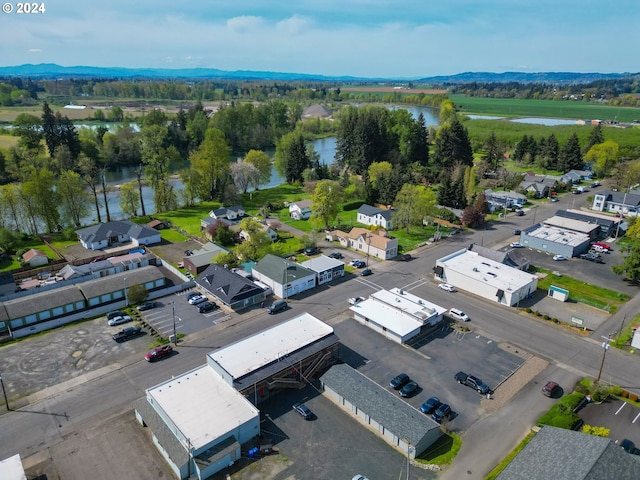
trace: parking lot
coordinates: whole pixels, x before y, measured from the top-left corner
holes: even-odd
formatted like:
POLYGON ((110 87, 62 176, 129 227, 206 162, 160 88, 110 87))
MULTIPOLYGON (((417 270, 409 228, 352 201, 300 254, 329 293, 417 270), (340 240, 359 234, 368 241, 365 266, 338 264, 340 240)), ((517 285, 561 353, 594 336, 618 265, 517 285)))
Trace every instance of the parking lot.
POLYGON ((200 313, 197 306, 192 305, 187 302, 186 294, 190 291, 185 291, 176 294, 158 299, 156 308, 142 312, 142 316, 146 322, 156 330, 162 336, 166 338, 173 334, 174 328, 174 312, 175 314, 175 329, 177 334, 182 334, 187 335, 223 322, 231 318, 231 314, 221 308, 215 310, 207 313, 200 313))
POLYGON ((478 377, 494 389, 524 363, 524 359, 508 351, 491 340, 473 333, 462 333, 448 327, 437 331, 433 336, 421 342, 414 348, 394 343, 351 319, 347 319, 334 326, 335 331, 344 346, 340 352, 341 359, 385 388, 390 389, 389 381, 399 373, 407 373, 420 387, 416 394, 405 400, 417 409, 428 397, 437 396, 442 401, 449 404, 455 414, 444 425, 453 431, 463 431, 480 417, 480 402, 483 397, 471 388, 457 384, 453 376, 460 370, 478 377))
POLYGON ((612 398, 609 398, 600 404, 589 403, 578 413, 586 424, 593 426, 602 426, 611 429, 609 438, 619 443, 624 439, 632 440, 636 445, 640 445, 640 409, 620 400, 612 398))

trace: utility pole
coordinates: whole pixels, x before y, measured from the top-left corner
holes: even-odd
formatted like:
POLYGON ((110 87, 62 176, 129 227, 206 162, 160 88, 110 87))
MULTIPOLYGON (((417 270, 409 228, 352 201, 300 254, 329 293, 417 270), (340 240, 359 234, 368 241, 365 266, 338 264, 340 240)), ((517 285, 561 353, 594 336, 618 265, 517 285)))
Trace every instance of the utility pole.
POLYGON ((177 346, 177 339, 176 324, 175 305, 175 301, 173 301, 172 304, 173 324, 173 332, 174 342, 174 346, 177 346))
POLYGON ((12 410, 9 405, 7 396, 3 379, 1 375, 0 376, 0 385, 1 383, 4 398, 6 407, 8 411, 11 411, 12 410))
POLYGON ((598 374, 596 381, 595 379, 595 383, 597 386, 600 380, 603 369, 604 364, 606 355, 606 353, 610 347, 610 344, 612 335, 610 334, 606 337, 601 337, 605 339, 605 341, 600 345, 603 349, 603 354, 598 374))
POLYGON ((367 255, 367 260, 366 265, 368 269, 369 263, 369 254, 370 246, 372 235, 373 234, 368 234, 367 237, 368 242, 367 255))
POLYGON ((127 289, 126 285, 127 277, 124 277, 123 280, 124 289, 125 303, 125 307, 129 306, 128 305, 128 300, 127 289))

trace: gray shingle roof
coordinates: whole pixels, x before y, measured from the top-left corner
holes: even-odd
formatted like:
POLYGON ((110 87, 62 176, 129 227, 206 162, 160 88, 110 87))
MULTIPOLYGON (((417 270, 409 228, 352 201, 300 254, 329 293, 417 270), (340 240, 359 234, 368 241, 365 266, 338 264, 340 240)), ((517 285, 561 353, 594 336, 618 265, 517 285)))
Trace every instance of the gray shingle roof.
POLYGON ((287 269, 286 273, 288 281, 292 281, 310 276, 315 277, 315 272, 295 263, 290 262, 280 257, 270 254, 268 254, 261 260, 254 265, 252 270, 257 272, 279 283, 283 283, 285 268, 285 264, 287 269))
POLYGON ((92 243, 108 239, 115 235, 127 235, 134 239, 140 239, 158 235, 158 231, 145 225, 138 225, 130 221, 112 221, 87 227, 76 231, 78 237, 88 243, 92 243))
POLYGON ((373 216, 378 213, 382 210, 378 208, 367 204, 363 204, 358 208, 357 213, 369 216, 373 216))
POLYGON ((638 480, 640 476, 640 461, 615 444, 612 440, 549 426, 544 426, 527 445, 498 476, 496 480, 605 480, 609 479, 624 480, 638 480))
MULTIPOLYGON (((53 308, 79 302, 84 302, 84 296, 76 284, 44 291, 21 297, 16 298, 3 302, 8 316, 13 319, 22 317, 40 312, 49 308, 53 308)), ((122 280, 120 283, 122 287, 122 280)))
POLYGON ((227 305, 232 305, 237 302, 263 293, 262 289, 249 280, 218 265, 211 265, 197 278, 196 282, 227 305))
POLYGON ((616 222, 616 218, 608 219, 602 218, 579 213, 571 212, 564 210, 558 210, 555 215, 558 216, 586 222, 594 223, 601 226, 606 230, 609 230, 616 222))
POLYGON ((440 428, 439 424, 405 402, 401 398, 380 386, 356 370, 345 364, 332 366, 320 379, 323 384, 329 387, 347 400, 400 438, 405 438, 413 445, 418 445, 420 441, 428 431, 440 428))
POLYGON ((124 287, 124 278, 127 278, 126 282, 127 288, 137 284, 141 284, 159 279, 164 277, 162 271, 158 268, 154 266, 145 266, 147 267, 138 268, 113 275, 109 275, 98 279, 82 283, 78 285, 88 299, 93 298, 119 290, 124 287))
POLYGON ((619 192, 607 191, 600 193, 605 195, 606 201, 629 206, 640 206, 640 192, 633 190, 627 193, 623 192, 619 192))

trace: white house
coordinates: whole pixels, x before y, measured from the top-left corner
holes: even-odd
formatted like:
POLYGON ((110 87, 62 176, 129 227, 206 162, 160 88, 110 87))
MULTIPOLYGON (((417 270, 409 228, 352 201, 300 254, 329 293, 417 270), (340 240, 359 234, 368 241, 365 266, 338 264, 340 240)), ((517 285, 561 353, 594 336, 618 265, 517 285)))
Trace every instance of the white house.
MULTIPOLYGON (((272 242, 274 242, 278 239, 278 235, 276 231, 267 225, 261 224, 260 225, 261 230, 265 232, 272 242)), ((250 240, 250 233, 244 230, 240 230, 239 237, 244 241, 250 240)))
POLYGON ((289 212, 292 219, 299 220, 306 220, 310 218, 312 213, 311 206, 311 200, 304 200, 289 204, 289 212))
POLYGON ((628 192, 604 191, 594 194, 592 209, 598 211, 602 211, 614 213, 619 213, 625 215, 637 216, 640 209, 640 191, 636 190, 631 190, 628 192))
POLYGON ((388 230, 392 230, 392 218, 393 210, 389 209, 386 210, 365 204, 362 204, 357 211, 357 222, 367 225, 379 226, 388 230))
POLYGON ((253 266, 252 275, 255 280, 264 284, 271 288, 274 294, 280 298, 287 298, 315 287, 316 283, 316 272, 296 263, 291 262, 271 254, 268 254, 253 266))
POLYGON ((97 250, 109 247, 115 244, 130 242, 134 245, 149 245, 161 242, 161 233, 158 231, 145 225, 139 225, 127 220, 128 221, 113 221, 95 225, 77 230, 78 240, 86 249, 97 250))
POLYGON ((209 211, 209 216, 214 219, 218 219, 237 220, 243 218, 246 214, 242 206, 237 205, 235 206, 225 207, 221 207, 217 209, 209 211))
POLYGON ((371 231, 366 228, 355 227, 348 233, 338 230, 327 232, 326 237, 326 241, 339 241, 342 246, 346 247, 383 260, 387 260, 398 256, 398 239, 387 237, 387 232, 384 230, 371 231))

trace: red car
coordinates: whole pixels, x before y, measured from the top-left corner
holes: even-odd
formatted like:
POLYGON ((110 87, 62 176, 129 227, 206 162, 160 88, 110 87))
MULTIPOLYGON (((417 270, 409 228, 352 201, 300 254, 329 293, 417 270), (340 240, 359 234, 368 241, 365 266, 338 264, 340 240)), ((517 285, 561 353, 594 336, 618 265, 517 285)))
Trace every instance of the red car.
POLYGON ((164 346, 154 348, 145 355, 145 360, 151 362, 171 355, 174 349, 169 345, 162 345, 164 346))

